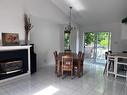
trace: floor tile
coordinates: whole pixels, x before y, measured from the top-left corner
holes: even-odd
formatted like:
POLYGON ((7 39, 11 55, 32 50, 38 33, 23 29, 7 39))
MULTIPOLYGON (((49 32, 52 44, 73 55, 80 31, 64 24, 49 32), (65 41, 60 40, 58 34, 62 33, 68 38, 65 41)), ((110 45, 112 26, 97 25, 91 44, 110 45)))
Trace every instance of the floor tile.
MULTIPOLYGON (((65 79, 60 78, 62 77, 57 77, 54 72, 54 67, 52 66, 46 66, 46 67, 39 70, 38 71, 38 72, 32 75, 31 78, 27 79, 18 80, 16 81, 0 87, 0 95, 42 95, 37 93, 44 93, 45 89, 47 89, 51 94, 52 89, 49 89, 51 87, 58 90, 51 95, 127 95, 127 89, 126 80, 123 78, 119 78, 115 79, 111 76, 107 77, 108 76, 103 75, 104 66, 101 65, 101 66, 93 64, 85 64, 84 67, 84 74, 81 78, 77 78, 77 77, 72 80, 70 77, 66 77, 65 79)), ((49 95, 48 92, 44 95, 49 95)))

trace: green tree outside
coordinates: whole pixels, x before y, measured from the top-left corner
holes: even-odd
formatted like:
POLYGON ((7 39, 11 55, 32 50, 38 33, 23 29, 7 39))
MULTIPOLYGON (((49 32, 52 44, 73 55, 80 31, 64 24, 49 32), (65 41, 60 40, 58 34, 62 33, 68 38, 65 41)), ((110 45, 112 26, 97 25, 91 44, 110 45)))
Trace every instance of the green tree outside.
MULTIPOLYGON (((99 45, 105 47, 103 46, 108 46, 108 41, 109 37, 108 39, 109 35, 109 32, 100 32, 97 34, 98 40, 98 42, 97 42, 99 45)), ((85 42, 88 46, 89 45, 95 42, 96 37, 95 33, 91 32, 87 32, 86 34, 85 32, 85 42)))
POLYGON ((93 32, 89 32, 85 33, 85 42, 87 45, 90 44, 95 41, 95 36, 93 32))
POLYGON ((70 49, 70 33, 64 33, 64 48, 66 49, 70 49))

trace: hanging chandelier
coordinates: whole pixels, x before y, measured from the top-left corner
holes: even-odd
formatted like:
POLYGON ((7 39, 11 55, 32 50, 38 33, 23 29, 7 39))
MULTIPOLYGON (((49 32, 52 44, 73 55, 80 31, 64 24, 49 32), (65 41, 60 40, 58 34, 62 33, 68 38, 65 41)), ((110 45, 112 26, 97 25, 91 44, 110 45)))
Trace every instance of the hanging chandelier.
POLYGON ((71 32, 71 31, 73 28, 71 24, 72 12, 71 14, 72 7, 70 5, 69 9, 70 9, 69 19, 69 23, 65 28, 66 33, 67 32, 71 32))

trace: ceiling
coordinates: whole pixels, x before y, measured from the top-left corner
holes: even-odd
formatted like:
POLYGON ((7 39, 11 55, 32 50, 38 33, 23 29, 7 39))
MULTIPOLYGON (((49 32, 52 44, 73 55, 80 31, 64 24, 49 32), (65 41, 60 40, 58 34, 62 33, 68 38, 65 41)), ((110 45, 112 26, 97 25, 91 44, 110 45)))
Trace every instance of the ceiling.
MULTIPOLYGON (((73 22, 74 22, 79 25, 82 26, 87 26, 94 25, 105 24, 112 23, 121 22, 121 19, 125 17, 127 17, 127 0, 79 0, 83 5, 85 8, 84 10, 78 11, 74 10, 73 8, 72 13, 73 22)), ((53 3, 54 4, 67 15, 69 14, 69 6, 71 6, 64 1, 66 0, 51 0, 53 3)))

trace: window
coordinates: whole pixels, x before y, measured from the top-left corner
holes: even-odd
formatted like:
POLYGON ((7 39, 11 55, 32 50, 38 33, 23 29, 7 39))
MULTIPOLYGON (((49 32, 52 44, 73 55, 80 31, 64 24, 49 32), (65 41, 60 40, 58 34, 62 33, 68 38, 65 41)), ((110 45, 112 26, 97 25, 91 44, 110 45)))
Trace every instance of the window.
POLYGON ((70 50, 70 32, 66 31, 64 33, 64 49, 66 50, 70 50))

